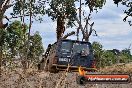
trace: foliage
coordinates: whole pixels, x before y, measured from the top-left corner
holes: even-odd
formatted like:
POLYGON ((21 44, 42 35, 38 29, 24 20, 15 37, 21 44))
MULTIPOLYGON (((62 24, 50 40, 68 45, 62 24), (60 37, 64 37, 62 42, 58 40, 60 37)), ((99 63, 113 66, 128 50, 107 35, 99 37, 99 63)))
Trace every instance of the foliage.
POLYGON ((130 50, 131 49, 124 49, 121 51, 121 55, 122 59, 121 57, 121 62, 123 63, 127 62, 125 63, 132 61, 132 56, 130 50))
MULTIPOLYGON (((9 62, 16 58, 22 60, 22 59, 27 57, 25 57, 25 53, 27 49, 27 45, 26 43, 27 43, 28 39, 27 30, 28 29, 27 25, 23 25, 20 21, 15 21, 11 23, 7 28, 7 29, 2 30, 4 31, 0 30, 0 35, 2 38, 0 39, 2 39, 0 43, 2 44, 3 51, 2 52, 4 57, 2 58, 6 58, 9 62), (24 26, 25 29, 24 30, 22 26, 24 26), (25 40, 26 42, 25 44, 25 40)), ((28 52, 28 58, 29 56, 32 60, 31 61, 31 63, 35 61, 38 62, 39 58, 42 54, 44 51, 44 49, 42 43, 42 39, 38 32, 37 31, 34 35, 30 36, 30 40, 29 38, 30 44, 30 49, 29 47, 30 52, 28 52)))
MULTIPOLYGON (((105 4, 106 0, 87 0, 83 1, 83 3, 81 0, 22 0, 18 1, 20 0, 15 0, 13 7, 13 13, 10 14, 14 17, 17 16, 22 18, 20 19, 24 22, 25 19, 23 18, 26 16, 31 16, 31 17, 36 19, 37 17, 39 21, 40 19, 40 23, 43 19, 39 16, 41 15, 44 16, 42 15, 48 14, 49 17, 50 15, 52 20, 56 20, 57 18, 57 34, 58 36, 57 39, 59 39, 58 37, 61 37, 62 37, 64 33, 65 31, 65 29, 64 28, 66 23, 67 27, 73 27, 75 24, 75 20, 76 22, 77 14, 80 13, 76 10, 78 10, 78 4, 76 7, 76 4, 80 3, 78 2, 82 2, 81 4, 82 5, 87 6, 90 11, 90 13, 94 11, 92 10, 97 10, 98 8, 101 9, 104 4, 105 4), (58 23, 58 20, 61 21, 62 24, 58 23), (60 36, 61 34, 62 36, 60 36)), ((89 36, 91 35, 91 32, 90 35, 88 36, 85 36, 86 40, 88 40, 89 36)), ((92 32, 91 29, 93 28, 91 28, 92 23, 90 26, 91 26, 89 30, 91 30, 89 31, 92 32)), ((84 27, 87 28, 89 27, 85 27, 90 24, 88 23, 86 23, 88 24, 84 27)), ((83 36, 86 35, 83 31, 83 36)), ((86 29, 86 33, 88 32, 86 29)), ((86 19, 90 20, 89 18, 86 19)), ((29 28, 31 28, 30 25, 29 28)), ((95 31, 94 29, 93 31, 95 31)), ((81 24, 81 21, 80 22, 81 24)))
POLYGON ((33 62, 38 63, 39 59, 39 57, 43 54, 44 50, 42 42, 42 40, 41 35, 40 37, 38 30, 34 35, 30 36, 30 45, 29 49, 30 53, 29 51, 28 56, 33 62))
MULTIPOLYGON (((66 22, 67 20, 67 26, 71 26, 72 27, 76 22, 74 21, 78 21, 74 18, 76 18, 78 14, 78 6, 76 6, 76 3, 78 3, 82 0, 14 0, 13 9, 13 13, 11 13, 12 17, 15 18, 20 17, 22 21, 22 18, 23 20, 25 16, 27 16, 31 15, 31 18, 35 18, 37 20, 42 21, 42 18, 41 20, 40 15, 44 16, 43 15, 47 14, 53 19, 51 20, 55 20, 59 17, 63 18, 66 22), (49 4, 49 7, 45 7, 48 6, 49 4)), ((42 44, 42 40, 38 32, 34 33, 36 34, 30 36, 30 31, 28 34, 27 31, 28 28, 25 24, 18 21, 15 21, 8 26, 7 29, 0 29, 0 48, 2 52, 6 52, 7 56, 11 57, 9 58, 14 58, 15 54, 17 57, 17 55, 24 56, 26 51, 28 50, 31 52, 28 52, 28 57, 33 59, 37 57, 42 54, 43 50, 42 44), (27 46, 28 44, 28 37, 29 39, 29 47, 27 46), (26 35, 29 34, 29 36, 26 35)), ((117 62, 117 58, 121 58, 120 61, 121 62, 126 62, 130 60, 131 60, 132 56, 130 54, 130 50, 126 50, 126 49, 121 51, 120 55, 116 55, 112 52, 107 50, 102 50, 103 46, 99 43, 97 42, 95 42, 91 45, 93 45, 95 55, 98 60, 99 58, 99 65, 102 66, 114 64, 117 62)), ((105 0, 86 0, 80 4, 82 5, 80 6, 87 6, 88 9, 85 10, 90 10, 90 13, 94 11, 94 10, 101 9, 105 3, 107 1, 105 0)), ((124 12, 127 16, 122 20, 126 21, 127 18, 132 16, 132 2, 129 0, 113 0, 115 4, 117 4, 121 2, 121 4, 126 6, 129 9, 124 11, 124 12)), ((11 5, 10 5, 7 3, 5 3, 5 6, 3 10, 2 3, 7 0, 3 0, 1 1, 0 2, 0 22, 2 22, 3 21, 4 13, 11 5)), ((84 16, 86 17, 85 23, 86 21, 86 24, 84 28, 85 29, 90 19, 89 15, 88 17, 84 16)), ((93 29, 89 27, 90 29, 89 34, 91 34, 91 30, 93 30, 93 29)), ((88 28, 85 32, 84 34, 88 32, 88 28)), ((80 21, 76 23, 81 23, 81 20, 79 20, 80 21)), ((131 21, 129 21, 130 26, 131 25, 131 21)), ((93 23, 89 25, 92 25, 93 27, 94 21, 93 23)), ((32 21, 31 19, 30 23, 32 21)), ((65 31, 64 29, 63 33, 65 31)))
MULTIPOLYGON (((58 19, 56 18, 59 16, 63 16, 65 17, 63 18, 68 20, 67 25, 68 26, 69 26, 73 27, 76 16, 77 18, 78 10, 77 12, 78 8, 77 9, 78 5, 76 7, 76 3, 81 1, 79 0, 51 0, 51 3, 50 1, 49 6, 50 6, 46 11, 49 16, 51 16, 52 20, 58 19)), ((88 6, 88 7, 90 10, 91 13, 93 10, 98 10, 96 9, 100 8, 100 10, 105 3, 105 0, 85 0, 83 3, 82 1, 82 5, 87 6, 88 6)))
POLYGON ((103 46, 98 42, 93 42, 92 45, 95 57, 97 67, 102 67, 107 66, 118 63, 127 63, 131 61, 132 61, 132 56, 130 52, 130 49, 124 49, 120 51, 116 49, 110 50, 103 50, 103 46))
POLYGON ((117 58, 116 58, 116 55, 112 52, 107 50, 103 52, 103 54, 102 54, 102 59, 104 59, 102 60, 103 62, 102 66, 107 66, 107 65, 111 65, 116 63, 116 60, 117 58), (104 60, 104 61, 103 60, 104 60))
POLYGON ((99 42, 95 42, 95 40, 92 44, 92 49, 93 47, 94 56, 96 61, 96 65, 98 68, 101 64, 101 55, 103 51, 102 49, 103 47, 99 42))
MULTIPOLYGON (((113 0, 116 5, 117 3, 117 7, 119 3, 120 3, 125 6, 126 6, 126 10, 124 10, 124 14, 126 14, 125 18, 123 19, 124 23, 126 21, 128 17, 132 17, 132 1, 130 0, 113 0)), ((132 26, 132 21, 130 20, 128 20, 129 25, 132 26)))
POLYGON ((98 42, 93 42, 92 45, 94 54, 96 58, 100 58, 101 56, 103 46, 98 42))
POLYGON ((21 28, 23 27, 22 26, 21 22, 17 21, 15 21, 9 25, 6 30, 7 30, 6 35, 6 41, 7 45, 9 48, 12 54, 16 55, 17 53, 17 51, 21 45, 23 41, 23 38, 26 32, 25 30, 26 30, 27 30, 27 26, 26 29, 21 28))
POLYGON ((13 3, 15 3, 13 7, 13 13, 10 14, 15 18, 16 16, 17 18, 17 16, 22 18, 24 16, 29 16, 31 12, 32 14, 32 18, 36 19, 37 20, 42 21, 41 17, 40 19, 40 14, 43 15, 45 14, 45 6, 46 0, 15 0, 15 2, 13 3))
MULTIPOLYGON (((21 22, 17 21, 12 22, 6 29, 3 29, 4 32, 1 33, 0 36, 2 36, 1 40, 4 40, 3 41, 3 42, 1 41, 2 44, 2 48, 1 55, 2 61, 4 61, 8 62, 10 66, 8 67, 12 66, 11 63, 12 65, 12 61, 16 56, 20 55, 19 49, 22 44, 23 40, 23 37, 26 32, 25 30, 27 29, 25 24, 25 29, 22 28, 22 26, 21 22)), ((1 29, 0 31, 2 31, 1 29)))
POLYGON ((6 30, 2 29, 0 29, 0 46, 4 45, 6 36, 6 30))
POLYGON ((54 20, 58 18, 60 16, 65 18, 63 19, 68 19, 68 25, 72 25, 72 24, 75 20, 75 18, 77 14, 76 12, 75 1, 78 1, 76 0, 51 0, 51 3, 50 1, 49 6, 50 6, 46 11, 49 17, 50 15, 52 18, 52 20, 54 20))
POLYGON ((94 12, 92 11, 95 10, 97 11, 98 7, 100 9, 102 9, 103 6, 106 2, 106 0, 84 0, 86 1, 85 4, 86 6, 87 4, 90 10, 90 12, 94 12))

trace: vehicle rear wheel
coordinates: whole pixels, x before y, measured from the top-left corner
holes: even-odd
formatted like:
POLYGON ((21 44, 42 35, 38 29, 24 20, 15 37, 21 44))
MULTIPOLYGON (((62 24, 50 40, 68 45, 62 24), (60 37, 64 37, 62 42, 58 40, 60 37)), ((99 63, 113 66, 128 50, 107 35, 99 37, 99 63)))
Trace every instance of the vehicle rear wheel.
POLYGON ((52 73, 58 73, 58 71, 55 66, 52 66, 52 62, 53 61, 49 60, 48 67, 48 71, 52 73))
POLYGON ((38 70, 44 70, 44 63, 39 63, 38 66, 38 70))

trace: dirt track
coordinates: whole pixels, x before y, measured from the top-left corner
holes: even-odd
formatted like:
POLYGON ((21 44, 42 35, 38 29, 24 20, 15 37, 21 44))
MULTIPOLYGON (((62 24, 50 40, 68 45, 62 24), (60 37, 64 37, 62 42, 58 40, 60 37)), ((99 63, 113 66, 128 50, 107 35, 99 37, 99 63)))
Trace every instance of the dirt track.
MULTIPOLYGON (((58 82, 59 84, 60 79, 64 73, 65 72, 60 72, 56 74, 54 74, 47 72, 40 72, 33 70, 27 70, 24 74, 23 71, 21 69, 17 69, 11 72, 9 72, 3 71, 2 76, 0 79, 0 88, 132 88, 132 82, 128 84, 87 84, 84 86, 83 86, 76 84, 76 79, 77 73, 68 73, 67 77, 66 77, 65 81, 64 81, 57 86, 58 82)), ((117 68, 109 69, 112 67, 109 67, 102 69, 102 73, 113 72, 119 71, 120 72, 119 70, 120 69, 115 66, 117 68)), ((118 66, 120 67, 123 65, 118 66)), ((131 70, 132 70, 132 69, 128 69, 131 70)), ((131 72, 130 70, 129 72, 131 72)))

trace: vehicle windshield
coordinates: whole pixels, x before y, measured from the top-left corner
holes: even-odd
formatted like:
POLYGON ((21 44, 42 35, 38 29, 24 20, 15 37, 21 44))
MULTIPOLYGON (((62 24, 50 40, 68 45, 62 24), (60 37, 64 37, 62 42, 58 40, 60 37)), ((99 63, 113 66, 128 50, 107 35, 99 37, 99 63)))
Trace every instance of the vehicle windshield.
POLYGON ((89 52, 89 48, 88 44, 75 43, 73 45, 73 53, 75 54, 76 53, 80 53, 84 50, 88 52, 89 52))
POLYGON ((61 45, 61 52, 64 53, 64 52, 66 53, 69 52, 67 53, 71 52, 71 49, 72 43, 70 42, 63 41, 61 45))

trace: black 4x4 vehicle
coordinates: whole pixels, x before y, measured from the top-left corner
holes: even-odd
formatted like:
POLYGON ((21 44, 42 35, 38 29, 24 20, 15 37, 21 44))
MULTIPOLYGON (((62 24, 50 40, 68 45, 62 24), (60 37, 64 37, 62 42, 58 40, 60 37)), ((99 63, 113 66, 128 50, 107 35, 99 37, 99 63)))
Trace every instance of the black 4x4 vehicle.
POLYGON ((72 71, 77 71, 79 66, 80 66, 85 70, 94 70, 93 66, 94 64, 94 57, 92 47, 90 42, 78 41, 74 40, 70 40, 64 39, 66 40, 61 40, 57 42, 52 45, 49 45, 46 51, 44 56, 39 65, 39 69, 43 69, 47 71, 54 72, 56 72, 60 70, 65 70, 67 67, 69 63, 70 67, 68 68, 72 71))

